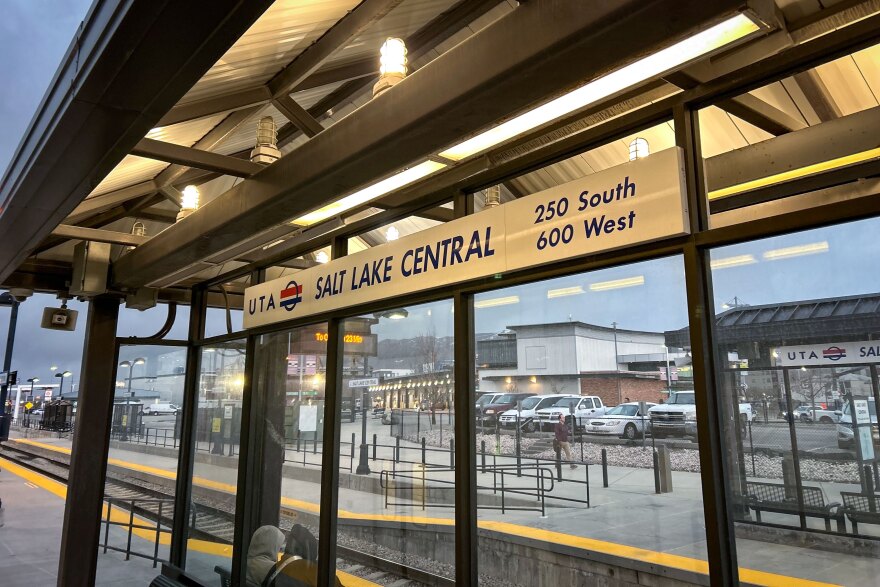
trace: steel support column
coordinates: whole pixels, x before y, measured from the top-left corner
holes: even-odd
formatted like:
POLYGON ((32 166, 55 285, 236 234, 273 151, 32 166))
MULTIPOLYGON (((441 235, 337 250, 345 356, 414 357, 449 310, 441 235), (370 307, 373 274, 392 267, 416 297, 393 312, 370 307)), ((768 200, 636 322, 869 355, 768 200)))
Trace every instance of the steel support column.
MULTIPOLYGON (((737 586, 739 582, 733 525, 729 507, 730 493, 725 481, 726 454, 723 439, 723 416, 714 378, 717 366, 712 337, 714 308, 708 252, 697 247, 696 242, 692 237, 684 248, 685 279, 693 363, 697 419, 700 424, 697 428, 710 581, 712 585, 737 586)), ((685 167, 689 216, 692 232, 708 229, 708 205, 705 193, 705 182, 700 142, 698 112, 678 105, 674 111, 676 144, 685 149, 685 167)))
MULTIPOLYGON (((336 571, 335 567, 337 538, 337 521, 339 474, 340 415, 344 350, 342 339, 344 320, 335 317, 328 320, 327 326, 328 330, 323 437, 321 482, 318 565, 318 587, 332 587, 336 585, 336 571)), ((335 259, 347 255, 348 237, 341 237, 334 240, 331 246, 331 257, 335 259)))
POLYGON ((0 389, 0 416, 5 415, 6 404, 8 396, 8 375, 10 371, 12 359, 15 335, 17 326, 17 319, 19 306, 19 302, 13 299, 10 309, 10 315, 8 325, 8 330, 4 356, 3 371, 7 374, 0 389))
POLYGON ((184 381, 184 396, 181 420, 181 435, 178 453, 178 463, 175 490, 175 515, 173 521, 170 554, 170 562, 181 569, 185 566, 186 556, 186 545, 189 532, 188 524, 192 491, 191 482, 194 462, 196 419, 198 411, 198 389, 200 365, 200 349, 193 344, 203 336, 206 312, 206 291, 200 287, 192 290, 189 322, 187 351, 184 381))
MULTIPOLYGON (((456 585, 479 585, 478 554, 476 456, 474 386, 475 366, 473 294, 466 294, 459 291, 453 296, 454 324, 454 368, 455 456, 455 524, 456 532, 455 549, 456 585)), ((453 202, 457 218, 473 212, 473 197, 468 194, 458 194, 453 202)))
MULTIPOLYGON (((233 554, 232 569, 233 585, 246 585, 246 566, 245 547, 249 538, 259 524, 260 492, 253 490, 259 481, 258 472, 260 463, 256 456, 258 449, 255 439, 259 438, 255 433, 255 423, 261 414, 253 408, 260 403, 256 401, 254 390, 256 345, 257 336, 251 335, 247 337, 241 419, 239 442, 239 462, 237 484, 235 520, 235 532, 233 540, 233 554)), ((263 280, 265 273, 261 270, 252 272, 250 281, 255 284, 263 280)))
POLYGON ((100 296, 90 302, 81 370, 78 411, 70 462, 57 581, 58 587, 88 587, 95 583, 103 497, 115 387, 116 363, 115 342, 119 307, 120 303, 118 297, 100 296))

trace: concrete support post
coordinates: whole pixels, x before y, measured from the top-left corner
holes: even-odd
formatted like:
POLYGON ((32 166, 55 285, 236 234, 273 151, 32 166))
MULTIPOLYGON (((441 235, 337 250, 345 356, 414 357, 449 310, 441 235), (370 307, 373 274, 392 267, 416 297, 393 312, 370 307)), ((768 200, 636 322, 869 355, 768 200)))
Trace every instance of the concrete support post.
POLYGON ((58 587, 87 587, 95 584, 104 484, 106 473, 110 427, 114 397, 116 356, 115 343, 119 306, 119 300, 111 297, 98 297, 90 303, 85 338, 77 419, 72 448, 57 581, 58 587))

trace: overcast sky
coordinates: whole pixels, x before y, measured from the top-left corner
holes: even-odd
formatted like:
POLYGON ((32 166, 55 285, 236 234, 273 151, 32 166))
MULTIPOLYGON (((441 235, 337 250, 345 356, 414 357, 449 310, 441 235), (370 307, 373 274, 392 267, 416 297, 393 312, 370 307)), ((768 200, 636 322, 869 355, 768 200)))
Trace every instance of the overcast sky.
MULTIPOLYGON (((787 301, 880 292, 880 219, 861 222, 729 247, 714 252, 713 260, 736 259, 731 265, 713 272, 717 311, 736 296, 742 302, 754 305, 787 301)), ((574 320, 607 326, 617 321, 619 328, 658 331, 681 328, 688 323, 682 260, 676 257, 480 294, 479 301, 508 297, 511 303, 476 310, 478 332, 497 332, 511 325, 574 320), (634 279, 640 284, 623 288, 609 287, 608 282, 634 279), (548 299, 547 290, 568 289, 573 294, 548 299)), ((0 96, 0 167, 5 169, 90 4, 89 0, 2 0, 0 24, 0 75, 6 82, 0 96)), ((20 371, 20 380, 35 376, 44 381, 56 382, 49 366, 74 372, 73 382, 78 381, 88 306, 72 301, 69 307, 80 311, 78 328, 72 333, 41 330, 38 325, 44 307, 60 305, 53 296, 35 295, 21 306, 12 368, 20 371)), ((408 338, 434 330, 439 337, 452 335, 451 303, 444 302, 411 309, 408 319, 392 322, 386 320, 376 329, 385 337, 408 338)), ((145 313, 122 311, 119 335, 150 335, 165 321, 165 308, 156 308, 145 313)), ((208 330, 211 335, 225 332, 222 310, 209 313, 208 330)), ((0 308, 0 349, 5 347, 10 308, 0 308)), ((185 337, 187 311, 181 311, 171 338, 185 337)))

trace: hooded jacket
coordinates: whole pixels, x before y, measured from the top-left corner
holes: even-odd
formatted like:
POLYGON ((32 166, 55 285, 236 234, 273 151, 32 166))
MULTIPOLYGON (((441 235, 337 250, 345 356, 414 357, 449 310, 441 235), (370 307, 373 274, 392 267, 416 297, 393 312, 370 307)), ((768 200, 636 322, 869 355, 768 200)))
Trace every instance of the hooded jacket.
POLYGON ((247 570, 246 579, 248 587, 260 587, 267 575, 272 572, 278 559, 278 554, 285 541, 284 534, 275 526, 267 525, 259 528, 255 531, 248 547, 247 558, 247 570))

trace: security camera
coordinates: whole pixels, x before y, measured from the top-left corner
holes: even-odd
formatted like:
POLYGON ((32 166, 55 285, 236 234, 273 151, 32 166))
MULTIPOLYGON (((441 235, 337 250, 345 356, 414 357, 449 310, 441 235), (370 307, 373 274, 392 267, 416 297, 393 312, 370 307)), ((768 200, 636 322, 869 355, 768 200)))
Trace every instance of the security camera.
POLYGON ((24 302, 28 298, 33 295, 34 291, 29 289, 23 288, 13 288, 8 291, 15 299, 18 303, 24 302))

